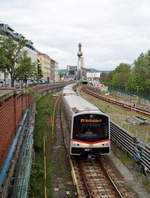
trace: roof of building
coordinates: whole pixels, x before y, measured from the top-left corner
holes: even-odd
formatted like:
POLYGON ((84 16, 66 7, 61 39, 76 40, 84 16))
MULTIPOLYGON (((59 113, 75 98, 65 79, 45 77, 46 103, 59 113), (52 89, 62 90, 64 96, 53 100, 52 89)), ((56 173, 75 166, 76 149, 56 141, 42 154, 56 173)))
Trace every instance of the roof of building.
POLYGON ((43 56, 50 60, 51 61, 57 64, 59 62, 57 62, 46 54, 41 52, 37 50, 35 51, 37 52, 39 56, 43 56))

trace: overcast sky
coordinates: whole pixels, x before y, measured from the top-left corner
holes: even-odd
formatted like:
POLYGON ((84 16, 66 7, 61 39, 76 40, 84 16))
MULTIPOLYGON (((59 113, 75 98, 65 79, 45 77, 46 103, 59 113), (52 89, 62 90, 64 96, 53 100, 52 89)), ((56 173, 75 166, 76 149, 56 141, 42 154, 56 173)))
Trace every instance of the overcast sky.
POLYGON ((146 52, 150 47, 150 0, 73 0, 0 0, 0 21, 8 24, 16 31, 23 34, 28 39, 33 41, 36 48, 40 51, 47 54, 52 58, 59 62, 59 68, 65 68, 66 65, 77 65, 77 55, 76 57, 78 43, 81 42, 83 47, 84 59, 84 63, 87 68, 92 67, 101 70, 113 70, 120 62, 132 63, 141 52, 146 52))

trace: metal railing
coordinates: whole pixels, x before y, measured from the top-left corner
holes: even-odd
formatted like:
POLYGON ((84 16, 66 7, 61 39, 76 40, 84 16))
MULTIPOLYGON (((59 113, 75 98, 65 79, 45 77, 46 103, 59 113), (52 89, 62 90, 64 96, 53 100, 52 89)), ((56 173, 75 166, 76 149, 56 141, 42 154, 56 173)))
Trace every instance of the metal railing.
POLYGON ((27 197, 28 189, 29 180, 30 176, 32 160, 32 156, 33 138, 33 127, 31 123, 29 127, 29 128, 25 135, 25 138, 23 146, 20 152, 20 156, 17 165, 17 171, 16 175, 14 179, 14 184, 13 189, 12 198, 25 198, 27 197))
POLYGON ((144 170, 150 172, 150 147, 147 145, 146 145, 139 141, 138 140, 135 136, 132 136, 129 132, 122 128, 118 125, 113 122, 112 121, 110 125, 111 135, 112 141, 114 142, 124 150, 126 150, 133 159, 137 162, 143 166, 144 170))

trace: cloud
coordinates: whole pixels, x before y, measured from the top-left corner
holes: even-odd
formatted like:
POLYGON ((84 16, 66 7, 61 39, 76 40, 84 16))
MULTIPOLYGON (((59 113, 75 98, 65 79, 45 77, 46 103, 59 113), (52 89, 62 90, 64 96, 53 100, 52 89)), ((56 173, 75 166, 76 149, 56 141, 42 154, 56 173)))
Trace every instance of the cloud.
POLYGON ((150 44, 149 36, 150 32, 149 22, 150 18, 150 14, 149 10, 150 2, 149 0, 138 0, 134 1, 128 0, 107 0, 103 1, 97 0, 46 0, 43 1, 39 0, 1 0, 0 15, 0 20, 3 22, 8 24, 18 32, 23 34, 29 39, 33 41, 36 47, 43 52, 48 53, 49 56, 56 59, 59 63, 60 67, 64 67, 67 65, 76 65, 77 61, 77 46, 80 41, 83 45, 85 67, 94 67, 98 69, 107 70, 113 69, 121 62, 132 63, 142 51, 148 51, 150 44))

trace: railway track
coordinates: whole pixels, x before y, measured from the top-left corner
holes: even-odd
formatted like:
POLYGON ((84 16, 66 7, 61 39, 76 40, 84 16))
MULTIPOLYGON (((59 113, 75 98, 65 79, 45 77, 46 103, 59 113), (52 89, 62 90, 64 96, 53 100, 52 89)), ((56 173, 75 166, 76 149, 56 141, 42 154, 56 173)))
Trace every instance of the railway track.
POLYGON ((104 166, 103 162, 98 159, 91 159, 85 158, 87 159, 81 158, 74 158, 72 160, 74 172, 74 176, 77 183, 77 189, 79 197, 80 198, 135 198, 135 194, 127 191, 125 188, 124 181, 120 179, 119 180, 115 173, 105 162, 106 168, 104 168, 104 166))
MULTIPOLYGON (((92 158, 74 157, 70 157, 69 152, 68 154, 69 162, 70 162, 72 178, 77 190, 78 197, 81 198, 135 198, 135 194, 127 191, 123 180, 117 177, 115 171, 104 161, 108 161, 104 158, 100 159, 96 158, 92 158)), ((67 124, 64 118, 63 112, 62 112, 60 108, 61 129, 62 133, 63 133, 66 150, 68 153, 67 145, 67 141, 65 138, 65 132, 67 129, 67 124)), ((61 105, 58 106, 61 107, 61 105)))
POLYGON ((81 90, 86 93, 97 98, 110 103, 120 106, 127 109, 131 111, 131 110, 141 114, 149 117, 150 115, 150 111, 148 111, 139 107, 132 105, 134 104, 129 104, 118 101, 114 99, 103 96, 90 89, 86 87, 81 87, 81 90))

